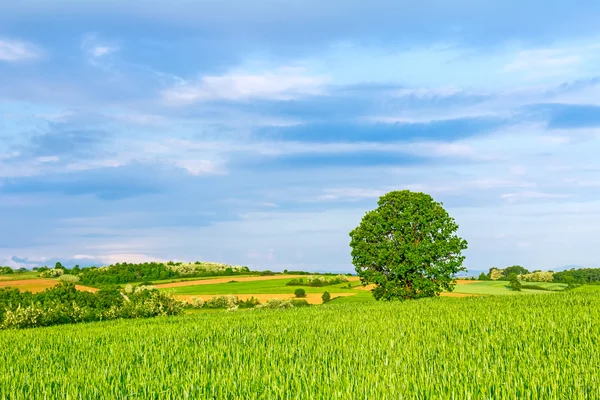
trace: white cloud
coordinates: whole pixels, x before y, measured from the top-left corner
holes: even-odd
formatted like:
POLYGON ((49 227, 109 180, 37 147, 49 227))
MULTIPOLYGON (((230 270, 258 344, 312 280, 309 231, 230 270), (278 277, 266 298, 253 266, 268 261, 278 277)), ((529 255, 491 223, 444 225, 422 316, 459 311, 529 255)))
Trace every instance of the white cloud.
POLYGON ((218 76, 206 76, 196 83, 187 83, 178 85, 167 90, 162 93, 163 99, 167 103, 175 105, 186 105, 197 101, 218 99, 233 100, 263 99, 288 100, 307 95, 316 95, 323 94, 324 86, 328 80, 324 77, 308 75, 303 68, 280 68, 273 71, 256 74, 251 74, 234 72, 226 75, 218 76))
POLYGON ((14 62, 19 61, 29 60, 39 58, 40 54, 39 50, 31 44, 21 41, 5 39, 0 39, 0 61, 14 62))
POLYGON ((502 194, 500 197, 505 200, 511 202, 522 200, 527 200, 550 199, 562 199, 570 197, 570 195, 564 194, 558 194, 541 192, 533 191, 526 191, 522 192, 519 192, 502 194))
POLYGON ((581 56, 576 51, 572 51, 556 49, 537 49, 533 50, 527 50, 518 52, 514 60, 508 64, 504 66, 503 71, 507 72, 524 71, 533 72, 537 75, 542 74, 546 74, 550 71, 560 72, 569 67, 579 64, 582 60, 581 56))
POLYGON ((206 160, 188 159, 190 160, 178 160, 174 163, 179 167, 183 168, 193 175, 197 175, 214 174, 223 173, 222 169, 220 168, 218 164, 212 161, 206 160))
POLYGON ((82 50, 90 57, 95 58, 99 58, 110 54, 115 52, 120 48, 115 44, 110 44, 102 40, 100 40, 96 34, 86 34, 82 40, 81 45, 82 50))
POLYGON ((90 49, 90 54, 95 57, 99 57, 110 54, 111 53, 117 50, 117 48, 116 47, 104 46, 95 46, 90 49))
POLYGON ((46 156, 42 157, 39 157, 35 160, 41 163, 52 163, 57 162, 60 160, 59 157, 55 156, 46 156))
POLYGON ((326 189, 324 194, 318 197, 322 200, 358 200, 370 198, 377 198, 385 194, 387 192, 385 190, 381 190, 358 188, 335 188, 331 189, 326 189))

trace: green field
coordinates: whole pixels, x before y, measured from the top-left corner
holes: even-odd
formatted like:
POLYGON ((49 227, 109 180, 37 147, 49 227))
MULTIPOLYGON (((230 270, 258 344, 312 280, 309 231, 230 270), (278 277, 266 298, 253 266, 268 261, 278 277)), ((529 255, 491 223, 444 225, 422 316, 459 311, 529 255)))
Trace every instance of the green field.
POLYGON ((27 271, 29 272, 0 275, 0 282, 4 281, 19 280, 39 279, 39 273, 35 271, 27 271))
MULTIPOLYGON (((482 295, 497 295, 495 294, 504 295, 533 294, 546 293, 542 290, 523 289, 521 292, 511 291, 508 287, 509 282, 505 281, 474 281, 476 282, 465 284, 457 285, 454 291, 456 293, 460 293, 482 295)), ((550 290, 554 290, 559 291, 564 289, 568 286, 565 284, 536 282, 534 283, 524 283, 522 284, 532 285, 550 290)))
POLYGON ((249 311, 202 313, 177 317, 95 323, 15 331, 0 331, 0 345, 3 350, 3 360, 0 364, 0 399, 198 399, 202 398, 285 399, 520 399, 573 399, 600 398, 600 345, 600 293, 543 293, 537 296, 496 296, 469 298, 438 298, 407 302, 338 304, 280 311, 249 311))
MULTIPOLYGON (((236 282, 209 284, 162 289, 163 290, 173 291, 174 294, 191 295, 214 294, 275 294, 288 293, 292 294, 296 288, 301 287, 308 293, 322 293, 325 291, 333 292, 332 291, 340 292, 349 291, 352 289, 342 289, 349 284, 347 283, 319 287, 301 286, 288 286, 285 284, 292 279, 278 279, 246 282, 242 281, 235 281, 237 277, 232 277, 231 280, 236 282)), ((354 287, 360 285, 360 282, 348 282, 354 287)))

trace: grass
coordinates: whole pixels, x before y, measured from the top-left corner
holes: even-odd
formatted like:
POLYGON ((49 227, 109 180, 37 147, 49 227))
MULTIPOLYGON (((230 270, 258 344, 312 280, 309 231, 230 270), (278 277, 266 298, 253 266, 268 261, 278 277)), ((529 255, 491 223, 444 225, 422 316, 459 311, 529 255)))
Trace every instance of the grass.
POLYGON ((36 271, 28 271, 30 272, 21 273, 17 273, 4 275, 0 275, 0 282, 5 281, 20 280, 39 279, 39 273, 36 271))
MULTIPOLYGON (((162 284, 180 282, 191 281, 204 280, 208 280, 228 278, 235 280, 236 278, 245 277, 260 276, 257 274, 238 274, 240 275, 224 276, 198 277, 192 277, 176 278, 161 280, 153 280, 152 283, 155 284, 162 284)), ((133 286, 138 286, 141 282, 136 282, 134 283, 129 283, 133 286)))
MULTIPOLYGON (((300 287, 305 289, 306 293, 322 293, 326 291, 333 292, 342 292, 349 289, 343 289, 342 287, 347 285, 347 283, 340 284, 321 287, 297 286, 287 286, 286 284, 290 279, 272 279, 274 280, 252 281, 246 282, 240 281, 231 283, 207 284, 192 286, 186 286, 174 288, 163 289, 172 291, 176 294, 187 295, 218 294, 277 294, 286 293, 293 294, 296 288, 300 287)), ((237 279, 232 276, 231 280, 237 279)), ((355 287, 357 282, 353 282, 355 287)))
MULTIPOLYGON (((511 291, 511 290, 507 288, 509 282, 505 281, 475 281, 472 283, 461 285, 457 285, 454 291, 456 293, 461 293, 483 295, 507 295, 532 294, 543 292, 542 290, 524 289, 520 292, 511 291)), ((523 284, 539 286, 552 290, 562 290, 568 286, 564 284, 550 283, 537 283, 523 282, 523 284)))
POLYGON ((397 303, 344 304, 334 301, 328 305, 281 311, 251 311, 200 313, 178 317, 96 323, 17 331, 0 331, 0 346, 3 350, 3 361, 0 365, 0 399, 40 398, 51 399, 110 398, 119 399, 184 399, 217 398, 272 399, 514 399, 518 398, 569 399, 598 398, 600 383, 597 367, 600 363, 600 293, 543 293, 536 296, 496 296, 469 298, 439 298, 397 303))

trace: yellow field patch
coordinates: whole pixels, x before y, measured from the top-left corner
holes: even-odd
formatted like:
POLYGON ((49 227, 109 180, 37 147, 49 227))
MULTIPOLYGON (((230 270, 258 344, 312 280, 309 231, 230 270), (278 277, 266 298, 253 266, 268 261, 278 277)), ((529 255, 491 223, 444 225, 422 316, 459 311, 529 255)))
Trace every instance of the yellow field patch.
MULTIPOLYGON (((59 281, 50 279, 28 279, 25 280, 0 281, 0 289, 3 288, 10 287, 19 289, 21 291, 29 291, 35 293, 43 291, 47 289, 55 286, 60 283, 59 281)), ((80 285, 75 285, 76 289, 82 291, 96 292, 98 289, 80 285)))
MULTIPOLYGON (((310 304, 322 304, 322 293, 307 293, 305 298, 296 298, 294 294, 285 293, 287 294, 232 294, 244 301, 252 297, 258 299, 260 303, 264 303, 271 299, 294 299, 305 300, 310 304)), ((175 295, 174 297, 180 300, 190 302, 192 298, 202 298, 205 302, 215 296, 223 296, 218 294, 203 294, 201 295, 175 295)), ((331 293, 331 298, 352 296, 358 294, 346 292, 344 293, 331 293)))

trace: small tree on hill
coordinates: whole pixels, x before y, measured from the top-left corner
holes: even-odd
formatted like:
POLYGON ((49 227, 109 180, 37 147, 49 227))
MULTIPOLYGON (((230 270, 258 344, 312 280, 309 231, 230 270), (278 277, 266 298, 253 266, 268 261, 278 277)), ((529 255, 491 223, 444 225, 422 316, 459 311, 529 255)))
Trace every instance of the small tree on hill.
POLYGON ((479 275, 478 280, 483 281, 488 281, 491 279, 483 272, 479 275))
POLYGON ((325 303, 329 302, 331 299, 330 293, 326 291, 325 291, 322 296, 322 302, 325 303))
POLYGON ((358 227, 351 232, 352 261, 363 284, 372 283, 376 285, 373 294, 377 300, 406 299, 436 296, 445 290, 452 291, 455 285, 454 277, 458 272, 466 270, 462 265, 464 258, 461 252, 467 248, 467 242, 455 234, 459 227, 442 206, 427 194, 405 190, 390 192, 379 199, 378 208, 366 214, 358 227))
POLYGON ((513 274, 510 275, 509 280, 509 288, 514 291, 521 291, 521 284, 519 280, 518 279, 517 275, 513 273, 513 274))
POLYGON ((294 293, 297 298, 301 298, 306 297, 306 295, 305 290, 301 288, 297 288, 294 293))

